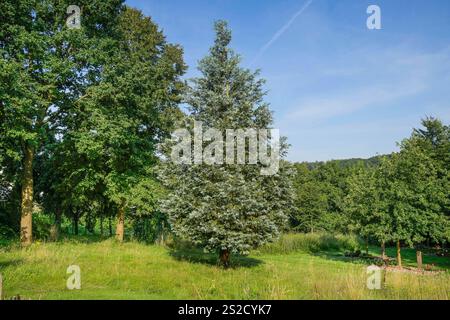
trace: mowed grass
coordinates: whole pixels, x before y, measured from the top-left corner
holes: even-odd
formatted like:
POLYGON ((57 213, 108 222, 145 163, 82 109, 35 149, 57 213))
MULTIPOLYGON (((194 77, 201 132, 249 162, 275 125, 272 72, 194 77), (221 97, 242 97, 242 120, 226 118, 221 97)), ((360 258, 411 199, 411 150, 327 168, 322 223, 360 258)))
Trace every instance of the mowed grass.
MULTIPOLYGON (((339 248, 334 245, 323 245, 310 239, 316 246, 293 245, 292 243, 303 239, 292 240, 289 236, 283 238, 279 243, 263 248, 247 257, 233 257, 232 268, 224 270, 216 265, 216 257, 194 249, 173 250, 165 247, 131 242, 119 244, 112 240, 85 242, 70 240, 57 243, 36 243, 28 249, 13 247, 0 249, 0 272, 3 276, 3 288, 6 298, 19 295, 24 299, 450 299, 450 259, 425 255, 423 263, 435 263, 436 267, 445 271, 436 275, 421 275, 393 272, 386 273, 386 288, 379 290, 366 289, 366 264, 361 261, 343 257, 342 253, 345 248, 339 248), (68 290, 66 286, 68 265, 80 265, 82 290, 68 290), (286 249, 286 243, 290 243, 290 247, 286 249)), ((412 265, 413 250, 404 249, 405 263, 412 265)))

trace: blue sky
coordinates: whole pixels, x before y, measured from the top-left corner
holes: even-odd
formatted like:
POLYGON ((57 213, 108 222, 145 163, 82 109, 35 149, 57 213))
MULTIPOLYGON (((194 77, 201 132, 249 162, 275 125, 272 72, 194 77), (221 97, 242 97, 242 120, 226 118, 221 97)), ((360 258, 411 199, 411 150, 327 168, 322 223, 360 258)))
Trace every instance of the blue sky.
POLYGON ((185 60, 189 67, 186 78, 197 76, 196 63, 206 54, 214 38, 212 26, 215 19, 226 19, 233 31, 233 48, 243 56, 243 67, 261 68, 263 78, 267 79, 267 98, 275 117, 275 125, 289 140, 291 147, 288 159, 295 161, 319 161, 357 157, 365 158, 398 150, 395 143, 410 135, 412 128, 420 126, 420 119, 427 115, 439 117, 446 123, 450 123, 450 1, 446 0, 279 0, 275 1, 251 0, 129 0, 127 4, 140 9, 158 24, 170 42, 182 45, 185 51, 185 60), (373 3, 381 8, 382 30, 367 30, 367 7, 373 3))

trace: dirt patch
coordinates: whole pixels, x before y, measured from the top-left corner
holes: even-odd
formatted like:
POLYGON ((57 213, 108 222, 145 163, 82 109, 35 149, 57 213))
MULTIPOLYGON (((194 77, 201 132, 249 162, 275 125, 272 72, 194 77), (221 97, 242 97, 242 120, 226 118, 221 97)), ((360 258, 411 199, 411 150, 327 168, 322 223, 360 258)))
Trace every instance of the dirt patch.
POLYGON ((415 274, 426 275, 437 275, 442 273, 445 271, 437 270, 428 270, 409 267, 388 266, 382 268, 384 269, 384 270, 392 272, 398 272, 415 274))

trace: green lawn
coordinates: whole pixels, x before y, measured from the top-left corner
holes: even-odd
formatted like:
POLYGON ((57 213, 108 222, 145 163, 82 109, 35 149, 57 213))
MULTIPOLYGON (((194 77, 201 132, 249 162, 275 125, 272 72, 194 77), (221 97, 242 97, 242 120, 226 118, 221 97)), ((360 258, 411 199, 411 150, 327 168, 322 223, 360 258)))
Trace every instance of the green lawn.
MULTIPOLYGON (((321 251, 313 253, 302 251, 296 251, 285 254, 263 253, 264 250, 246 257, 233 258, 233 269, 223 270, 215 265, 216 257, 193 250, 172 251, 168 248, 131 242, 117 245, 112 239, 95 242, 78 242, 72 240, 58 243, 36 243, 28 249, 11 248, 7 249, 0 249, 0 272, 3 276, 4 294, 8 297, 19 294, 22 298, 41 299, 450 299, 450 258, 424 256, 424 263, 435 263, 438 269, 447 270, 438 275, 419 275, 394 272, 386 275, 386 288, 381 290, 367 290, 366 285, 366 264, 344 257, 339 250, 321 251), (66 287, 66 268, 73 264, 79 265, 81 269, 82 289, 70 291, 66 287)), ((403 249, 406 264, 414 265, 415 254, 413 250, 403 249)), ((395 251, 389 248, 388 252, 392 257, 395 251)), ((372 248, 373 253, 377 253, 376 248, 372 248)))

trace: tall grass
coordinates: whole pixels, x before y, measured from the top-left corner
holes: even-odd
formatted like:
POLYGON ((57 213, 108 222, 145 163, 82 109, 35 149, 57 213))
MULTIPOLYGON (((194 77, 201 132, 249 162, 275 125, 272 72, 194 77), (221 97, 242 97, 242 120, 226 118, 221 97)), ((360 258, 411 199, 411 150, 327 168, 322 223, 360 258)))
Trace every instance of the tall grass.
POLYGON ((361 242, 356 236, 344 235, 333 235, 317 233, 311 233, 307 234, 288 234, 282 235, 278 241, 266 245, 254 252, 257 254, 289 254, 295 252, 317 253, 323 251, 355 251, 361 247, 361 242))
MULTIPOLYGON (((5 295, 9 298, 17 294, 26 299, 270 299, 449 299, 450 285, 450 272, 446 271, 435 275, 421 275, 391 272, 386 275, 386 287, 382 290, 368 290, 366 286, 367 275, 365 265, 353 263, 351 259, 344 260, 338 251, 349 250, 357 244, 357 239, 349 237, 317 235, 286 235, 278 242, 262 248, 259 254, 236 258, 238 266, 225 270, 214 264, 217 255, 206 255, 200 252, 183 251, 184 257, 174 256, 170 249, 160 246, 131 242, 119 244, 112 240, 84 241, 67 240, 59 243, 36 243, 26 250, 13 246, 0 249, 0 272, 3 276, 5 295), (80 265, 82 290, 70 290, 66 289, 67 267, 73 264, 80 265), (326 255, 310 254, 323 251, 326 255)), ((436 257, 436 264, 448 258, 436 257)))

